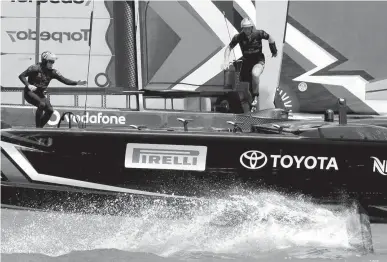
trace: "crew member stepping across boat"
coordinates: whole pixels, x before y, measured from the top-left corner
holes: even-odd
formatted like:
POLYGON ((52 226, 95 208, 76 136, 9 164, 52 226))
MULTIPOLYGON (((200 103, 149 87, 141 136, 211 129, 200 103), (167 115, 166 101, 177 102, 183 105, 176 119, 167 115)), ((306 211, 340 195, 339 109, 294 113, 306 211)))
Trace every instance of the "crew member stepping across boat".
POLYGON ((49 84, 52 79, 56 79, 61 82, 67 85, 86 85, 87 81, 75 81, 68 79, 61 75, 59 71, 53 68, 54 63, 57 59, 56 55, 48 51, 46 51, 41 54, 41 63, 38 63, 29 67, 23 72, 19 76, 19 78, 25 86, 24 93, 25 100, 29 103, 33 105, 37 108, 35 119, 36 127, 39 128, 43 128, 49 120, 52 115, 54 111, 49 101, 46 96, 47 90, 49 84), (28 76, 28 80, 26 79, 28 76))
POLYGON ((258 108, 259 84, 259 79, 265 68, 265 57, 262 51, 262 39, 269 41, 269 46, 273 57, 277 57, 277 49, 273 37, 263 30, 257 30, 249 17, 242 19, 241 25, 242 31, 234 36, 225 51, 223 69, 226 70, 229 66, 229 57, 232 49, 239 43, 243 56, 243 62, 240 74, 240 81, 246 82, 250 82, 250 89, 253 99, 251 102, 251 110, 254 111, 258 108))

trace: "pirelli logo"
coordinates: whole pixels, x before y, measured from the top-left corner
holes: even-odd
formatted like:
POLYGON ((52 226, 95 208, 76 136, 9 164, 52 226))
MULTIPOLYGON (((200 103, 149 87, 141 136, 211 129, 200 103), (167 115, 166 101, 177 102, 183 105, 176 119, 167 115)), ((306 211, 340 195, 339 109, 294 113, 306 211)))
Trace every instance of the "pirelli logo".
POLYGON ((177 170, 181 170, 204 171, 206 167, 207 146, 168 145, 164 144, 143 144, 129 143, 126 148, 125 165, 126 168, 156 169, 177 170))

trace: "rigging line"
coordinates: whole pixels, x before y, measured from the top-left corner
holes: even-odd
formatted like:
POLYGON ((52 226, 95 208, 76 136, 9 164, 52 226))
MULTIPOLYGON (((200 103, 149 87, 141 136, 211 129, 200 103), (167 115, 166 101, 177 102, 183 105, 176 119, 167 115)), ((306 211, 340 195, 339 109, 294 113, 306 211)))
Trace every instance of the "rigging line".
POLYGON ((146 82, 144 86, 146 87, 149 83, 150 81, 148 73, 149 69, 148 51, 148 47, 147 30, 147 13, 150 2, 150 0, 146 2, 146 4, 144 14, 144 31, 145 39, 144 37, 145 43, 145 51, 146 67, 146 82))
MULTIPOLYGON (((228 25, 227 19, 226 16, 225 11, 223 11, 223 14, 227 29, 230 41, 232 41, 232 39, 228 25)), ((234 59, 236 60, 236 57, 234 47, 232 50, 234 55, 234 59)))
MULTIPOLYGON (((95 4, 95 0, 93 0, 93 5, 90 17, 90 32, 88 46, 89 44, 88 61, 88 65, 86 83, 87 86, 86 91, 85 103, 84 110, 84 115, 86 115, 87 109, 87 101, 88 95, 89 79, 90 69, 91 51, 92 32, 93 19, 95 4)), ((86 128, 86 122, 84 123, 82 123, 82 127, 86 128)))

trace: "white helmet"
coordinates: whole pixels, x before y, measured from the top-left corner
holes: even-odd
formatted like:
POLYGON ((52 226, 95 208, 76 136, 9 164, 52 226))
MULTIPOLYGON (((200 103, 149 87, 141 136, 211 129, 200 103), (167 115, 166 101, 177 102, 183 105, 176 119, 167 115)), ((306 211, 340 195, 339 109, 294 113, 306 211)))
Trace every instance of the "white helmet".
POLYGON ((57 60, 57 58, 55 54, 49 51, 46 51, 41 54, 41 58, 42 62, 45 61, 52 61, 57 60))
POLYGON ((252 27, 254 27, 254 25, 250 18, 248 17, 244 18, 241 22, 241 28, 252 27))

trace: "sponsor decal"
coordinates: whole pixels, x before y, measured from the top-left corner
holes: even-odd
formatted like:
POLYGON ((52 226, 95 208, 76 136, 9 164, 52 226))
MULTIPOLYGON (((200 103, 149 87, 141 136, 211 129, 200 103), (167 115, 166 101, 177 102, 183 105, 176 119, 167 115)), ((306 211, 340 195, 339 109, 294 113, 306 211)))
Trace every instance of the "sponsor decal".
MULTIPOLYGON (((77 115, 76 114, 69 116, 67 114, 62 122, 69 123, 69 121, 71 121, 76 124, 78 120, 79 123, 101 124, 105 124, 106 125, 111 124, 124 125, 126 124, 126 120, 125 116, 104 115, 100 112, 99 112, 95 114, 87 112, 85 113, 87 114, 77 115)), ((52 118, 48 121, 48 125, 54 126, 58 124, 60 120, 61 114, 56 110, 55 109, 52 118), (56 119, 52 120, 53 116, 56 119)))
POLYGON ((98 190, 127 193, 142 195, 178 198, 186 198, 188 197, 167 194, 163 194, 121 187, 117 186, 113 186, 91 182, 61 177, 54 174, 43 174, 38 172, 35 168, 32 163, 28 161, 22 151, 29 150, 34 150, 32 149, 23 147, 21 151, 21 146, 1 141, 2 161, 6 161, 6 166, 2 166, 1 175, 3 180, 7 179, 8 181, 15 182, 34 183, 35 181, 58 185, 59 186, 68 186, 98 190), (3 154, 3 149, 6 154, 8 155, 3 154))
POLYGON ((283 104, 283 106, 287 109, 291 110, 293 107, 293 103, 292 99, 287 93, 287 92, 280 88, 277 88, 277 95, 279 96, 280 100, 283 104))
POLYGON ((387 175, 387 161, 385 160, 382 161, 380 160, 376 157, 370 156, 372 157, 370 158, 374 160, 373 165, 373 172, 377 172, 381 174, 382 175, 387 175))
POLYGON ((253 150, 249 151, 248 151, 242 154, 240 158, 240 162, 245 168, 252 169, 259 169, 266 165, 267 161, 268 160, 266 155, 262 152, 253 150))
MULTIPOLYGON (((52 40, 57 42, 62 43, 65 41, 74 41, 78 42, 81 41, 89 41, 90 33, 90 29, 80 29, 80 32, 52 32, 42 31, 40 34, 40 40, 43 41, 47 41, 52 40)), ((26 31, 6 31, 9 37, 12 42, 30 40, 36 40, 36 31, 31 30, 33 29, 29 29, 26 31)))
POLYGON ((307 89, 308 88, 306 83, 304 82, 300 82, 298 86, 298 90, 301 92, 305 92, 307 89))
POLYGON ((170 145, 162 144, 144 144, 129 143, 126 148, 125 165, 126 168, 158 169, 177 170, 204 171, 206 166, 207 147, 205 146, 170 145))
POLYGON ((307 169, 311 170, 315 169, 326 170, 338 170, 337 162, 335 157, 321 157, 309 156, 283 155, 270 155, 269 157, 264 153, 260 151, 255 150, 251 150, 243 153, 240 157, 240 161, 241 165, 248 169, 256 170, 266 166, 269 161, 272 168, 276 168, 280 167, 285 168, 289 168, 294 167, 298 169, 307 169))
MULTIPOLYGON (((41 4, 44 3, 61 4, 59 3, 68 4, 84 4, 85 2, 85 6, 89 6, 92 0, 55 0, 38 0, 41 4)), ((11 0, 12 3, 32 3, 36 2, 36 0, 11 0)))

